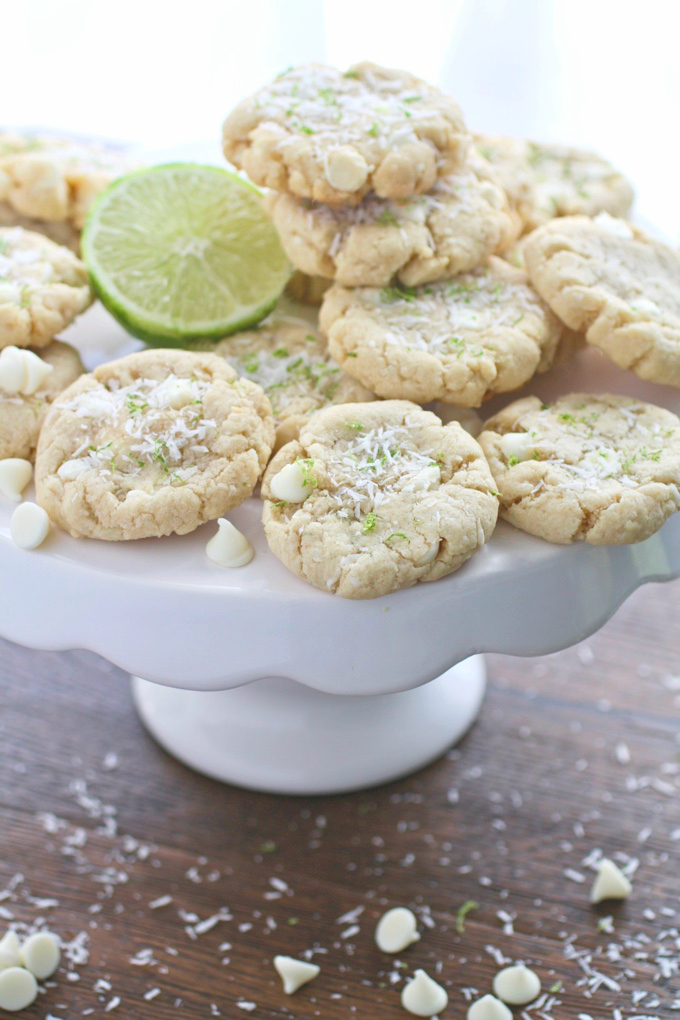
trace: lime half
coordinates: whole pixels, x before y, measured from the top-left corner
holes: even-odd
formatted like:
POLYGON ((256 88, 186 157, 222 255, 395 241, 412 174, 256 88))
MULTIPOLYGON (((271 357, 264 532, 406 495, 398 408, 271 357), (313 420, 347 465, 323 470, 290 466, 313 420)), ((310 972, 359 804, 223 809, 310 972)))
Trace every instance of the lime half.
POLYGON ((291 273, 290 267, 275 230, 265 212, 259 190, 235 174, 214 166, 176 163, 152 167, 119 178, 100 195, 90 212, 82 238, 82 252, 96 291, 105 307, 131 334, 155 345, 185 346, 198 339, 216 339, 260 321, 276 303, 291 273))

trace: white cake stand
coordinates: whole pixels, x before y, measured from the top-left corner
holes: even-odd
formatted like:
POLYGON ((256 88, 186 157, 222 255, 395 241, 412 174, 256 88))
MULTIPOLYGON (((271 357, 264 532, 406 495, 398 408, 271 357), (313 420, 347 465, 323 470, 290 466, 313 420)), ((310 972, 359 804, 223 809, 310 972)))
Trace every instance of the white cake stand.
MULTIPOLYGON (((260 522, 261 505, 253 498, 229 516, 255 546, 256 558, 245 568, 230 571, 211 564, 204 547, 216 529, 212 523, 185 537, 122 543, 77 541, 55 530, 42 548, 34 552, 21 551, 10 541, 9 526, 13 505, 0 499, 0 635, 28 647, 55 650, 86 647, 131 673, 136 706, 147 728, 168 751, 198 771, 242 786, 285 793, 328 793, 367 787, 407 774, 437 757, 466 732, 479 712, 486 684, 482 651, 537 656, 568 646, 598 629, 638 585, 680 576, 680 513, 642 545, 615 548, 561 547, 542 542, 500 522, 489 545, 453 576, 368 602, 350 602, 316 590, 290 574, 268 550, 260 522)), ((680 390, 647 384, 619 370, 595 350, 581 352, 565 369, 539 378, 526 389, 548 399, 574 390, 629 393, 680 412, 680 390)), ((140 347, 97 305, 62 336, 79 348, 87 368, 140 347)), ((217 143, 139 155, 147 163, 187 158, 223 164, 217 143)), ((491 401, 489 413, 515 398, 491 401)))
MULTIPOLYGON (((40 650, 91 649, 131 674, 136 705, 147 728, 168 751, 201 772, 242 786, 285 793, 328 793, 371 786, 413 771, 439 756, 469 728, 480 709, 486 680, 481 651, 526 655, 545 654, 581 640, 601 626, 632 591, 644 582, 680 576, 680 513, 645 543, 628 547, 557 546, 529 537, 501 521, 489 545, 453 576, 368 602, 352 602, 318 591, 290 574, 269 552, 260 523, 260 502, 253 498, 229 516, 257 549, 253 563, 239 570, 220 569, 207 559, 204 546, 216 527, 209 523, 190 536, 124 543, 77 541, 55 530, 42 548, 31 553, 15 547, 8 533, 13 504, 0 501, 0 635, 40 650)), ((536 380, 535 390, 546 399, 576 389, 630 393, 680 411, 680 391, 645 383, 616 369, 595 350, 581 352, 566 368, 536 380)), ((81 349, 88 366, 138 347, 99 306, 94 308, 64 335, 81 349)))

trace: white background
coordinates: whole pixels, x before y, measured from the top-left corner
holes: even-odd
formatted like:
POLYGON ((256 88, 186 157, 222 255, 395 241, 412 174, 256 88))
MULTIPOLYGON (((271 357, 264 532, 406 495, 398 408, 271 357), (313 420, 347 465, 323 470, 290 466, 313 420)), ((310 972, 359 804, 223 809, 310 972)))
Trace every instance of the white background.
POLYGON ((3 32, 0 125, 38 127, 130 141, 150 151, 204 141, 206 154, 217 158, 221 120, 237 100, 286 66, 314 58, 343 66, 363 58, 408 69, 446 88, 457 97, 472 129, 571 142, 596 148, 629 174, 639 192, 638 210, 676 239, 680 239, 680 4, 675 0, 357 0, 33 0, 0 0, 3 32))

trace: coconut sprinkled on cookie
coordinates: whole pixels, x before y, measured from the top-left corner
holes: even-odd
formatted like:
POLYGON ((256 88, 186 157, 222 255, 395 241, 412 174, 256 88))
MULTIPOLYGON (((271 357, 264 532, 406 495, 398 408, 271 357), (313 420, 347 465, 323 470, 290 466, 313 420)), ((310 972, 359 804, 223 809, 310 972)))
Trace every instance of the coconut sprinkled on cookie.
POLYGON ((37 497, 54 521, 74 535, 119 540, 189 532, 205 521, 219 517, 250 496, 273 447, 274 431, 270 405, 260 387, 239 378, 223 360, 214 355, 169 351, 148 351, 106 364, 70 387, 54 407, 41 433, 36 466, 37 497))
POLYGON ((457 423, 444 427, 437 417, 404 400, 348 405, 320 410, 302 431, 299 441, 285 445, 271 461, 263 482, 265 532, 273 552, 296 574, 318 587, 351 598, 371 598, 453 572, 489 538, 498 512, 493 481, 477 443, 457 423))
POLYGON ((540 294, 567 325, 585 334, 587 342, 599 348, 618 365, 650 381, 680 386, 680 253, 622 220, 601 213, 594 219, 578 216, 555 220, 534 232, 526 241, 524 249, 528 273, 540 294))
POLYGON ((223 356, 239 375, 261 386, 270 400, 277 428, 277 447, 296 437, 310 415, 326 405, 373 400, 375 396, 358 382, 346 374, 329 354, 325 339, 306 321, 275 313, 257 329, 232 335, 214 347, 214 352, 223 356))
POLYGON ((325 296, 319 321, 329 337, 329 348, 345 370, 381 396, 405 398, 424 403, 437 399, 463 407, 477 407, 491 394, 518 388, 537 371, 549 368, 561 334, 561 324, 531 288, 523 272, 496 258, 486 265, 448 281, 442 281, 417 288, 360 288, 348 290, 335 286, 325 296))
POLYGON ((91 437, 88 433, 71 458, 58 469, 60 478, 71 479, 88 470, 94 469, 104 476, 122 470, 128 479, 138 476, 148 467, 158 466, 156 484, 165 485, 183 484, 198 471, 197 465, 186 462, 193 459, 191 455, 203 455, 209 451, 204 441, 215 432, 217 421, 204 416, 204 400, 210 383, 203 379, 183 379, 171 373, 161 382, 143 377, 126 386, 105 388, 80 394, 69 401, 57 403, 58 409, 70 411, 84 422, 95 420, 98 427, 120 426, 126 438, 122 446, 111 441, 97 448, 88 441, 91 437), (170 410, 180 411, 175 415, 169 414, 170 410))
POLYGON ((509 243, 516 234, 516 221, 512 217, 504 193, 479 161, 439 180, 427 194, 399 201, 367 196, 358 206, 331 206, 297 199, 289 195, 269 195, 268 200, 273 219, 291 261, 305 272, 335 279, 344 286, 385 286, 396 276, 403 283, 410 286, 448 277, 476 266, 509 243))
POLYGON ((370 189, 383 197, 403 198, 429 190, 437 178, 463 162, 469 142, 460 110, 453 100, 406 72, 390 70, 364 62, 344 73, 316 63, 288 70, 254 96, 241 103, 224 124, 224 154, 257 183, 323 202, 356 204, 370 189))
POLYGON ((86 266, 71 251, 38 234, 15 227, 0 229, 0 348, 11 345, 22 347, 29 346, 41 347, 49 343, 56 334, 91 304, 92 298, 86 266))
POLYGON ((525 231, 529 231, 553 218, 577 214, 592 216, 604 211, 616 216, 625 216, 629 213, 634 197, 633 189, 625 177, 608 162, 593 152, 556 144, 540 143, 506 137, 476 136, 476 142, 481 153, 493 167, 512 204, 523 220, 525 231))
POLYGON ((624 544, 641 541, 657 531, 668 517, 680 509, 680 420, 669 411, 625 396, 572 394, 545 406, 535 396, 516 401, 488 421, 479 439, 501 494, 501 515, 525 531, 554 542, 567 543, 581 539, 594 544, 624 544))

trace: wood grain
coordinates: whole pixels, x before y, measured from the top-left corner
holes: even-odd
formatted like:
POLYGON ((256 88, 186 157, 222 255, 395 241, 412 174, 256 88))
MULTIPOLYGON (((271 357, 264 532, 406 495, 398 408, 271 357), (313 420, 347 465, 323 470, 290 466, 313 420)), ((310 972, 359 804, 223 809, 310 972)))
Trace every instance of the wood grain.
POLYGON ((465 1017, 465 989, 489 992, 498 954, 532 963, 547 988, 563 983, 546 1007, 527 1016, 560 1020, 654 1017, 669 1020, 678 1015, 680 944, 680 641, 678 625, 679 582, 640 590, 599 634, 575 649, 535 660, 489 657, 491 688, 480 722, 461 745, 432 767, 404 781, 365 793, 328 798, 282 798, 243 792, 193 774, 161 751, 144 732, 132 709, 126 676, 89 653, 37 653, 0 643, 0 890, 0 924, 46 922, 68 940, 86 932, 90 959, 73 969, 77 982, 63 969, 25 1018, 69 1020, 85 1015, 151 1020, 211 1018, 399 1018, 402 978, 420 965, 447 984, 451 1001, 444 1018, 465 1017), (632 899, 591 909, 587 896, 593 873, 582 861, 597 849, 639 859, 632 899), (372 932, 383 909, 398 904, 412 905, 421 919, 422 940, 395 960, 377 951, 372 932), (294 997, 285 997, 270 962, 275 953, 295 955, 311 950, 323 972, 294 997), (469 899, 477 903, 462 932, 456 931, 456 912, 469 899), (356 923, 337 919, 361 906, 356 923), (162 896, 173 898, 166 906, 148 907, 162 896))

